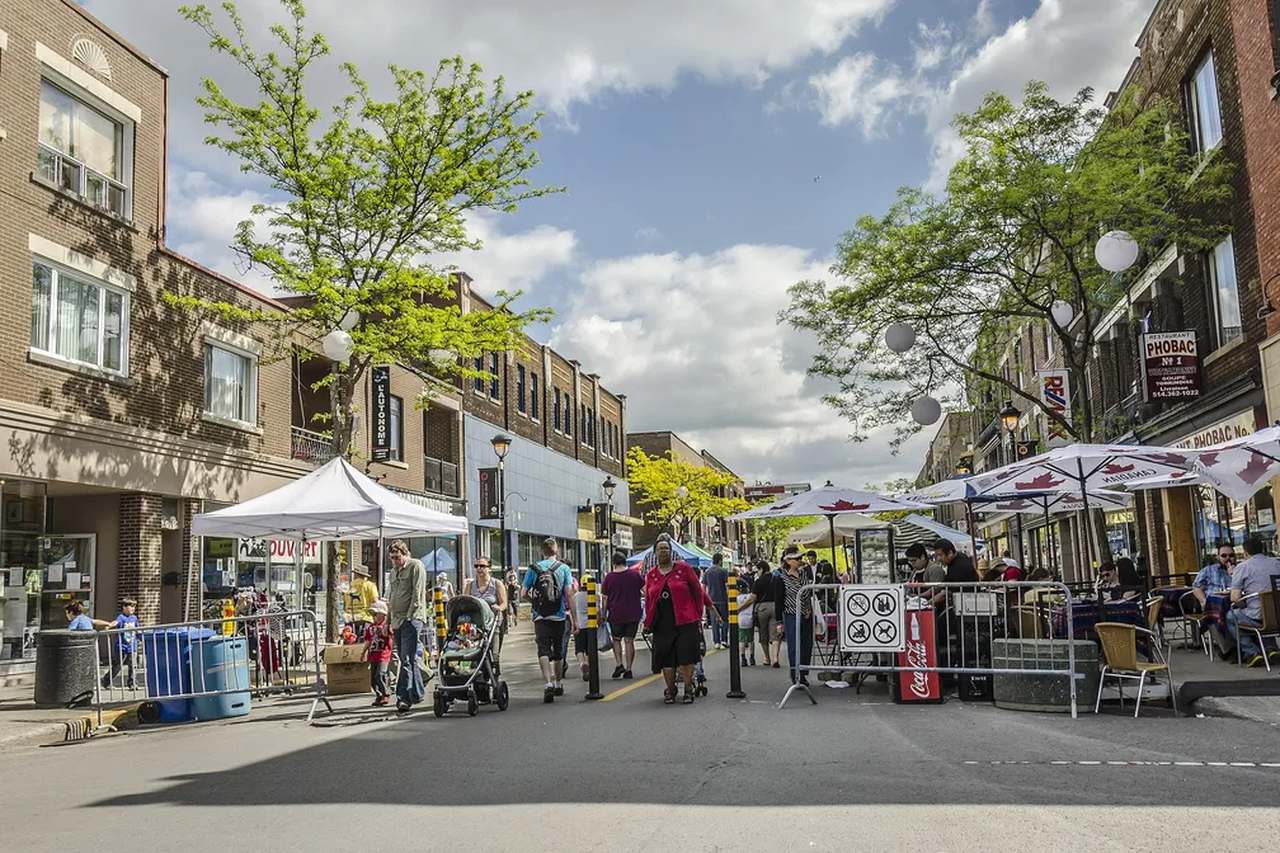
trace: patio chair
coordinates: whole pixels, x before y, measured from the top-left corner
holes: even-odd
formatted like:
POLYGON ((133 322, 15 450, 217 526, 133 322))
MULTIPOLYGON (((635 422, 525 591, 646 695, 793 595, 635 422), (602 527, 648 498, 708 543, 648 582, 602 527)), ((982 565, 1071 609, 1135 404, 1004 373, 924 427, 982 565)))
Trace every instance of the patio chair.
POLYGON ((1166 640, 1171 643, 1175 639, 1182 639, 1184 648, 1188 647, 1198 638, 1203 651, 1212 660, 1212 646, 1208 632, 1200 631, 1200 623, 1204 615, 1199 606, 1199 602, 1193 591, 1188 591, 1179 597, 1178 602, 1179 615, 1164 620, 1166 640))
POLYGON ((1108 677, 1115 679, 1120 693, 1121 706, 1123 710, 1123 680, 1138 680, 1138 691, 1134 714, 1135 719, 1139 714, 1143 688, 1149 676, 1163 672, 1168 681, 1172 708, 1177 714, 1176 693, 1167 657, 1162 651, 1156 634, 1150 630, 1123 623, 1101 622, 1095 626, 1102 648, 1103 665, 1100 672, 1099 686, 1095 704, 1095 714, 1099 713, 1103 688, 1108 677), (1153 654, 1157 662, 1142 662, 1138 661, 1137 638, 1139 633, 1149 635, 1153 654))
MULTIPOLYGON (((1261 602, 1262 624, 1258 626, 1247 626, 1236 622, 1238 632, 1250 632, 1256 637, 1267 671, 1271 672, 1270 659, 1266 647, 1266 639, 1280 640, 1280 616, 1276 613, 1277 602, 1280 602, 1280 587, 1277 583, 1280 576, 1271 576, 1272 589, 1255 593, 1261 602)), ((1236 646, 1237 666, 1242 664, 1241 645, 1237 638, 1236 646)), ((1245 600, 1253 596, 1245 596, 1245 600)))
POLYGON ((1147 599, 1144 604, 1145 623, 1148 630, 1159 636, 1163 643, 1165 639, 1161 618, 1164 600, 1162 596, 1156 595, 1147 599))

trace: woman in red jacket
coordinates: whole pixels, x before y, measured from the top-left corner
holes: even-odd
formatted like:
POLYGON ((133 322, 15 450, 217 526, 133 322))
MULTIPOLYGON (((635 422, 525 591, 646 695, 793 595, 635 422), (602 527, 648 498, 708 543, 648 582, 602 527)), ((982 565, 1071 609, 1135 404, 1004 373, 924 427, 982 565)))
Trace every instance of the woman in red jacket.
POLYGON ((699 643, 703 612, 704 591, 694 570, 685 562, 673 559, 673 547, 669 538, 663 533, 654 545, 652 556, 654 563, 648 570, 645 580, 645 625, 652 635, 653 667, 662 671, 666 685, 663 703, 674 704, 677 692, 676 669, 684 686, 682 702, 688 704, 694 701, 693 671, 699 657, 699 643))

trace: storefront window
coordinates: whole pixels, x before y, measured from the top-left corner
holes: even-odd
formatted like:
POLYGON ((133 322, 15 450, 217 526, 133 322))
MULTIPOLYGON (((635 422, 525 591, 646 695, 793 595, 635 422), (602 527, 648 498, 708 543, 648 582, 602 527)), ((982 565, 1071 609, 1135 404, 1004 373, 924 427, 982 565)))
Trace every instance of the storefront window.
MULTIPOLYGON (((0 580, 3 584, 3 633, 0 642, 0 659, 30 658, 35 656, 35 635, 41 627, 66 627, 61 609, 65 602, 57 603, 53 594, 46 594, 43 537, 45 525, 45 493, 44 484, 14 480, 0 485, 0 580), (57 613, 45 613, 53 607, 57 607, 57 613)), ((81 595, 63 588, 65 574, 59 578, 58 596, 81 595)), ((82 563, 75 563, 75 571, 85 571, 82 563)), ((86 586, 91 586, 91 568, 86 586)))
POLYGON ((1135 558, 1138 550, 1137 539, 1137 532, 1134 513, 1131 509, 1105 513, 1107 538, 1112 559, 1123 557, 1135 558))
POLYGON ((1246 504, 1239 503, 1207 486, 1199 486, 1192 489, 1197 541, 1203 564, 1210 561, 1218 545, 1228 543, 1239 546, 1249 534, 1259 534, 1269 546, 1274 547, 1277 529, 1273 494, 1270 486, 1263 489, 1246 504))

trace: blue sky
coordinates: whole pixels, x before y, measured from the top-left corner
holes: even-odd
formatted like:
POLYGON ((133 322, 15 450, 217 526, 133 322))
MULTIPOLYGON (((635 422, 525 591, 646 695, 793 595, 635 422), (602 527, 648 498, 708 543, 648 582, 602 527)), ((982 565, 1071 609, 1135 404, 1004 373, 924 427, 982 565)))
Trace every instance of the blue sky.
MULTIPOLYGON (((955 152, 947 121, 995 88, 1015 94, 1028 79, 1045 79, 1060 97, 1088 84, 1103 94, 1121 81, 1154 0, 720 0, 614 3, 597 0, 420 0, 310 0, 311 23, 330 38, 336 58, 355 61, 376 84, 387 61, 427 68, 454 50, 507 77, 511 87, 535 89, 545 117, 538 181, 569 187, 566 194, 532 202, 514 215, 478 217, 470 225, 485 244, 481 251, 439 260, 468 270, 482 290, 522 288, 526 304, 555 308, 555 321, 531 332, 601 373, 607 386, 628 395, 631 429, 672 428, 752 479, 824 481, 858 486, 916 472, 926 437, 890 456, 887 433, 857 446, 846 443, 848 427, 820 404, 822 387, 805 375, 813 343, 775 323, 788 286, 803 277, 825 277, 836 239, 861 213, 881 213, 901 184, 938 186, 955 152)), ((208 52, 199 33, 180 19, 173 0, 86 0, 87 7, 170 70, 170 245, 255 286, 270 286, 252 271, 239 270, 227 247, 235 224, 262 193, 201 141, 205 132, 193 101, 200 76, 236 87, 231 68, 208 52)), ((255 28, 279 17, 276 0, 245 0, 240 5, 255 28)), ((338 78, 328 71, 316 80, 316 92, 328 92, 338 78)))

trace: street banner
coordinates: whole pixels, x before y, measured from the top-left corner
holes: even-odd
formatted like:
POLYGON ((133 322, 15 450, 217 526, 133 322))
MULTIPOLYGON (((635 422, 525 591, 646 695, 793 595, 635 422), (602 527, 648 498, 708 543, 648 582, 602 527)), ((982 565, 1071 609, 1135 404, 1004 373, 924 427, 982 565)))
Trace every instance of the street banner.
POLYGON ((1015 445, 1015 457, 1016 461, 1021 461, 1035 456, 1037 452, 1038 443, 1032 439, 1028 441, 1018 441, 1015 445))
POLYGON ((1197 345, 1197 336, 1194 330, 1169 332, 1147 333, 1140 336, 1141 362, 1143 377, 1144 399, 1148 401, 1159 400, 1178 400, 1199 397, 1201 384, 1197 345))
POLYGON ((371 372, 372 396, 372 460, 376 462, 388 461, 391 455, 390 392, 390 367, 386 365, 375 365, 371 372))
POLYGON ((498 520, 501 514, 498 490, 498 471, 496 467, 478 469, 480 502, 479 507, 479 520, 498 520))
MULTIPOLYGON (((1071 392, 1069 371, 1063 369, 1039 370, 1038 375, 1042 402, 1047 409, 1061 416, 1068 423, 1072 423, 1071 392)), ((1046 446, 1050 448, 1068 444, 1071 440, 1065 428, 1055 420, 1047 418, 1046 431, 1047 439, 1046 446)))

